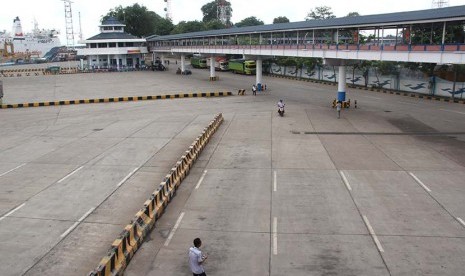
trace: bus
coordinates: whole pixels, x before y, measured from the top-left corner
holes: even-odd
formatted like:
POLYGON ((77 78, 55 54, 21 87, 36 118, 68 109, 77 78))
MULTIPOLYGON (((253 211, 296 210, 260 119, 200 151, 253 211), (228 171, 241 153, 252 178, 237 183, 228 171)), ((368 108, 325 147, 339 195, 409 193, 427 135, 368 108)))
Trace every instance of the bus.
POLYGON ((229 69, 234 73, 250 75, 255 75, 256 71, 256 65, 254 60, 236 59, 238 60, 230 60, 229 63, 229 69))

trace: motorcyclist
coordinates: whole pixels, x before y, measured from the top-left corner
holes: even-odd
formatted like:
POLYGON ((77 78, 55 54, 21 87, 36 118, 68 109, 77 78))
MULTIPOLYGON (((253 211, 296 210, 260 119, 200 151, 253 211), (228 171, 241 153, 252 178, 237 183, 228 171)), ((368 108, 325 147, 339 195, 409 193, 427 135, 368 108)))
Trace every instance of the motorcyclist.
POLYGON ((285 105, 282 99, 280 99, 277 104, 278 108, 278 113, 282 114, 281 113, 281 112, 284 113, 284 107, 285 105))

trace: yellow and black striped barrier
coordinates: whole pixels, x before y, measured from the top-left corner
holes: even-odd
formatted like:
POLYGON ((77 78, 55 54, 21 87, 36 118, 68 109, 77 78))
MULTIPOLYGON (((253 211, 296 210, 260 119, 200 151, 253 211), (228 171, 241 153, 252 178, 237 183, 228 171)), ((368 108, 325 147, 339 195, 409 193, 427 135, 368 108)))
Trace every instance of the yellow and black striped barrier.
POLYGON ((213 77, 210 77, 210 81, 218 81, 219 79, 219 77, 217 76, 213 77))
POLYGON ((11 104, 4 104, 0 105, 0 109, 18 108, 50 106, 71 105, 81 104, 98 103, 123 102, 132 101, 158 100, 167 99, 192 98, 216 97, 227 96, 232 96, 232 92, 207 92, 205 93, 193 93, 177 94, 167 95, 145 96, 122 97, 106 98, 93 99, 71 100, 54 101, 46 102, 25 103, 11 104))
POLYGON ((392 90, 382 88, 368 87, 361 86, 355 85, 349 85, 350 88, 378 92, 388 94, 398 95, 415 98, 432 100, 445 102, 456 103, 465 104, 465 99, 455 99, 430 95, 421 94, 402 91, 392 90))
POLYGON ((243 96, 247 94, 245 92, 247 91, 244 89, 239 89, 238 91, 238 95, 239 95, 243 96))
POLYGON ((137 212, 131 223, 126 226, 121 234, 112 244, 106 256, 102 258, 97 268, 90 272, 88 276, 99 276, 122 275, 125 269, 135 253, 149 234, 156 222, 162 215, 168 204, 175 195, 179 186, 188 173, 193 164, 218 128, 224 120, 222 114, 218 114, 195 140, 181 158, 165 177, 158 187, 144 204, 142 209, 137 212))

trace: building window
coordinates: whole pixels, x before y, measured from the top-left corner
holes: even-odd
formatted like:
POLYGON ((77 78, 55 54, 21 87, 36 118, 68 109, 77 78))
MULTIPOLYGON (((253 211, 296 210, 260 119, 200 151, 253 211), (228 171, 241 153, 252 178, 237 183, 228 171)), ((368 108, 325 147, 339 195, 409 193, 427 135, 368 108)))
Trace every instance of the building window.
POLYGON ((107 48, 107 43, 98 43, 98 48, 107 48))
POLYGON ((114 29, 116 31, 121 31, 122 29, 122 27, 120 26, 115 26, 114 29))
POLYGON ((103 29, 104 30, 109 31, 107 30, 112 30, 114 29, 110 26, 104 26, 103 29))
POLYGON ((90 46, 90 48, 97 48, 97 44, 95 43, 91 43, 90 46))
POLYGON ((116 47, 116 43, 109 43, 109 48, 115 48, 116 47))
POLYGON ((132 42, 126 42, 126 47, 133 47, 134 45, 134 43, 132 42))
POLYGON ((124 42, 119 42, 118 45, 118 47, 124 47, 124 42))

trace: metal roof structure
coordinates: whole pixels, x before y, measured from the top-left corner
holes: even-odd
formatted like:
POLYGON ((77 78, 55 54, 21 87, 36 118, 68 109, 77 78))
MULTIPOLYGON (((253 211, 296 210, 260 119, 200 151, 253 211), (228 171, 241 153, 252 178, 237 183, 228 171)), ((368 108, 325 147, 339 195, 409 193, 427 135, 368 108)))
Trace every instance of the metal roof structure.
POLYGON ((417 24, 437 22, 443 22, 465 20, 465 5, 463 6, 455 6, 437 9, 432 9, 392 13, 350 17, 344 17, 328 19, 275 24, 253 26, 196 32, 162 36, 151 36, 147 37, 147 41, 159 41, 174 40, 203 37, 221 36, 272 32, 285 31, 293 31, 315 29, 348 28, 355 28, 360 27, 367 28, 396 26, 412 24, 417 24))
POLYGON ((101 26, 126 26, 126 25, 122 23, 117 19, 113 17, 110 17, 108 18, 104 21, 103 21, 101 26))
POLYGON ((86 41, 95 40, 116 40, 114 39, 122 40, 126 40, 130 39, 134 40, 134 39, 138 40, 142 40, 141 39, 137 37, 127 33, 123 32, 112 32, 110 33, 101 33, 90 38, 86 39, 86 41))

